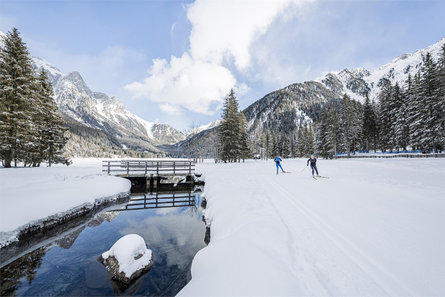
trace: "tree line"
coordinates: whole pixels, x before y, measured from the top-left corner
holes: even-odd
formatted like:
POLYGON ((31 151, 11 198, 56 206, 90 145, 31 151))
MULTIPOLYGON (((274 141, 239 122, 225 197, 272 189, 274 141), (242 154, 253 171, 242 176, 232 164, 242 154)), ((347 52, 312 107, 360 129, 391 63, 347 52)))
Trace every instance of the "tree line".
POLYGON ((17 29, 13 28, 3 40, 3 46, 0 46, 0 158, 4 167, 17 166, 18 162, 28 166, 38 167, 43 162, 47 162, 49 167, 54 163, 60 163, 69 164, 69 160, 63 156, 63 148, 67 141, 65 134, 66 130, 64 123, 54 99, 53 88, 48 78, 46 71, 42 68, 39 73, 35 73, 32 67, 30 55, 17 29))
POLYGON ((317 153, 326 157, 341 153, 347 153, 348 155, 357 150, 370 151, 370 150, 393 151, 407 150, 408 148, 425 152, 439 152, 445 150, 445 46, 443 46, 438 60, 434 61, 430 53, 424 54, 422 66, 413 78, 409 75, 403 87, 397 83, 393 85, 387 80, 382 81, 383 86, 378 98, 378 102, 371 102, 367 96, 364 104, 352 100, 345 94, 342 100, 336 104, 327 105, 323 107, 319 122, 315 127, 315 148, 317 153))
POLYGON ((377 97, 377 102, 371 101, 367 95, 364 104, 352 99, 345 93, 341 99, 332 100, 305 110, 306 114, 311 114, 311 119, 300 120, 299 126, 290 131, 273 131, 267 130, 261 135, 255 135, 247 136, 247 131, 245 127, 245 118, 238 109, 238 105, 232 91, 225 101, 223 113, 223 123, 220 127, 220 140, 218 148, 218 157, 224 161, 234 161, 246 158, 253 151, 262 158, 270 158, 277 154, 286 157, 305 157, 314 153, 325 158, 331 158, 337 154, 342 153, 351 154, 357 151, 404 151, 408 149, 419 150, 425 152, 439 152, 445 150, 445 44, 441 49, 440 57, 435 61, 430 53, 425 54, 420 68, 414 77, 409 76, 403 87, 396 83, 392 84, 388 79, 382 79, 379 83, 383 87, 377 97))

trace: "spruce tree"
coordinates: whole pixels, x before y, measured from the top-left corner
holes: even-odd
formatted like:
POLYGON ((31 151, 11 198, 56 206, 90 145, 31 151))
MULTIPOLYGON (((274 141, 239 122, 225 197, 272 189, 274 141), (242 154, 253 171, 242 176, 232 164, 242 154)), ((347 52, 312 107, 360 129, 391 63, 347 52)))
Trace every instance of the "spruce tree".
POLYGON ((69 164, 69 162, 63 155, 63 147, 65 146, 67 139, 64 135, 67 130, 64 126, 63 120, 59 113, 58 108, 53 98, 54 96, 52 86, 44 69, 42 69, 38 78, 38 92, 40 105, 39 110, 39 121, 36 121, 40 129, 40 150, 39 152, 40 158, 34 161, 40 163, 41 160, 46 160, 49 167, 54 163, 60 163, 69 164))
POLYGON ((410 142, 412 147, 416 149, 421 149, 422 145, 421 141, 425 122, 426 118, 426 114, 424 109, 425 105, 424 99, 421 95, 420 84, 420 71, 415 76, 409 88, 407 93, 408 109, 409 136, 410 142))
POLYGON ((342 150, 346 151, 349 157, 351 152, 355 150, 355 144, 357 143, 360 136, 360 121, 358 116, 359 112, 356 107, 354 102, 351 100, 347 94, 344 94, 343 99, 340 122, 340 126, 342 139, 341 142, 342 150))
POLYGON ((437 98, 434 103, 435 116, 437 117, 437 122, 435 126, 435 134, 437 135, 437 139, 436 144, 439 149, 444 150, 445 148, 445 44, 443 44, 441 49, 441 53, 437 64, 437 69, 438 75, 437 73, 438 84, 436 94, 437 98))
POLYGON ((341 125, 340 118, 341 116, 339 112, 338 108, 334 107, 329 110, 328 123, 327 122, 328 128, 326 135, 326 140, 329 154, 335 156, 340 150, 341 146, 342 130, 340 126, 341 125))
POLYGON ((316 129, 316 148, 317 154, 322 155, 326 160, 329 156, 330 146, 328 141, 329 121, 329 116, 328 111, 326 107, 323 107, 320 116, 320 121, 316 129))
POLYGON ((405 151, 407 147, 409 142, 409 128, 407 120, 408 110, 407 100, 408 96, 406 91, 402 91, 396 83, 394 90, 393 100, 395 100, 395 119, 393 122, 393 126, 392 130, 394 134, 394 139, 393 144, 398 151, 401 147, 405 151))
POLYGON ((0 158, 4 160, 4 167, 10 167, 13 160, 17 166, 17 160, 26 159, 32 149, 32 144, 36 142, 36 135, 33 126, 33 110, 35 96, 34 92, 34 78, 29 53, 16 28, 13 28, 12 31, 8 32, 4 41, 4 46, 0 48, 0 158))
POLYGON ((272 137, 271 133, 269 129, 267 129, 265 135, 265 154, 266 158, 270 158, 272 154, 273 143, 272 138, 272 137))
POLYGON ((445 44, 442 46, 440 55, 432 70, 430 70, 434 72, 431 76, 433 82, 432 84, 434 88, 432 96, 431 104, 432 112, 431 126, 433 138, 433 146, 436 151, 442 150, 444 149, 445 123, 445 44))
POLYGON ((303 157, 305 154, 305 146, 304 129, 302 124, 301 121, 298 127, 297 138, 297 157, 303 157))
POLYGON ((391 110, 393 106, 392 101, 392 89, 391 85, 388 81, 383 87, 379 95, 379 103, 378 122, 380 133, 380 147, 383 152, 391 148, 390 142, 392 137, 392 110, 391 110))
POLYGON ((219 135, 221 151, 221 160, 225 162, 235 162, 250 156, 250 151, 248 144, 247 123, 244 116, 240 114, 238 102, 237 98, 236 98, 232 89, 225 99, 222 116, 222 122, 219 129, 219 135))
POLYGON ((305 152, 304 156, 308 157, 312 154, 314 153, 314 134, 312 128, 313 127, 309 124, 306 124, 304 128, 304 140, 305 138, 304 145, 304 152, 305 152))
POLYGON ((424 118, 423 127, 421 134, 420 143, 423 149, 432 150, 434 147, 438 136, 435 128, 435 124, 438 119, 435 109, 437 107, 435 103, 437 96, 438 82, 436 66, 429 52, 427 52, 423 59, 423 63, 421 68, 420 89, 420 95, 422 99, 423 107, 423 120, 424 118))
POLYGON ((249 137, 247 129, 247 121, 243 112, 239 110, 238 116, 239 114, 239 120, 240 130, 239 134, 240 152, 240 157, 243 161, 246 159, 251 157, 251 151, 248 144, 249 142, 249 137))
POLYGON ((363 129, 364 147, 366 151, 372 150, 370 149, 376 150, 376 145, 375 141, 377 129, 376 116, 375 112, 373 108, 369 99, 368 95, 366 95, 366 97, 363 114, 363 124, 362 131, 363 129))

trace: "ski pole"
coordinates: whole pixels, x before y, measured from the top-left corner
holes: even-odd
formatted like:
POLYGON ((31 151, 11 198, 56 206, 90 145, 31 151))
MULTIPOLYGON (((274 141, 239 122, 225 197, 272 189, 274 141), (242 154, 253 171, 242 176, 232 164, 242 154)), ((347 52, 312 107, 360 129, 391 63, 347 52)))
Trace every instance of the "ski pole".
POLYGON ((302 172, 309 166, 306 166, 303 168, 304 169, 300 171, 302 172))

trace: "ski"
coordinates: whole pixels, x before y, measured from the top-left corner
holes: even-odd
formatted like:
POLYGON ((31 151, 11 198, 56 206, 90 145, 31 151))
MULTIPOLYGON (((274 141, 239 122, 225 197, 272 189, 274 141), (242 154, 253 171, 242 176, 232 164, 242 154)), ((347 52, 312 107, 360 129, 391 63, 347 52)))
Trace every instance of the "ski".
POLYGON ((317 178, 313 176, 311 177, 316 180, 317 180, 317 178))
POLYGON ((317 175, 318 178, 328 178, 330 177, 322 176, 317 175))

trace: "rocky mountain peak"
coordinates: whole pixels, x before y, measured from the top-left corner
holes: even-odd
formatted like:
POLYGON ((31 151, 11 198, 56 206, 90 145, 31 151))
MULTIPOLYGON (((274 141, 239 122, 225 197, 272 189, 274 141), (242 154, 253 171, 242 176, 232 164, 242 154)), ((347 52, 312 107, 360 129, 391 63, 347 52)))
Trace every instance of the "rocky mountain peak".
POLYGON ((101 102, 106 101, 110 99, 105 93, 99 92, 93 92, 92 97, 93 95, 93 97, 96 101, 101 102))
POLYGON ((87 85, 78 71, 73 71, 62 77, 62 80, 65 81, 72 83, 77 89, 79 92, 84 93, 92 97, 92 92, 87 85))

